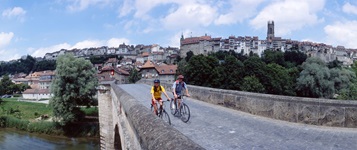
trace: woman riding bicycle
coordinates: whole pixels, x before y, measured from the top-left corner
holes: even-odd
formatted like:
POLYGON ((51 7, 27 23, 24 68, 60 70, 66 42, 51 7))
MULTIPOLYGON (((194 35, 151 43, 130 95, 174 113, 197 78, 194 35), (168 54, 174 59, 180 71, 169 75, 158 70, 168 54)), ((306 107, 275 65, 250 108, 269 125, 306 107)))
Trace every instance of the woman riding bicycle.
POLYGON ((156 79, 154 81, 154 85, 151 89, 152 101, 152 105, 154 106, 155 114, 158 115, 157 106, 156 102, 159 102, 160 106, 160 110, 161 110, 163 105, 161 96, 162 92, 163 92, 165 96, 166 96, 169 101, 170 99, 166 92, 165 91, 164 87, 160 85, 160 80, 156 79))

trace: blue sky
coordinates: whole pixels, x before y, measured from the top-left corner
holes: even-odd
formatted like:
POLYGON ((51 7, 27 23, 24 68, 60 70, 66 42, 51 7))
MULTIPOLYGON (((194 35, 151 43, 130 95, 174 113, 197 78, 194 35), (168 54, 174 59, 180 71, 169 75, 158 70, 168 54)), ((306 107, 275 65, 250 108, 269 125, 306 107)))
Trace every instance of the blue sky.
POLYGON ((267 20, 274 20, 276 36, 294 40, 320 42, 335 46, 339 45, 357 49, 357 1, 353 0, 51 0, 0 0, 0 60, 6 61, 19 58, 27 54, 38 57, 43 57, 46 53, 66 49, 107 46, 116 47, 123 42, 134 45, 139 44, 158 44, 162 46, 179 46, 179 39, 182 33, 185 37, 194 36, 200 36, 207 34, 213 37, 221 37, 226 38, 231 35, 240 36, 257 36, 261 39, 265 39, 267 20))

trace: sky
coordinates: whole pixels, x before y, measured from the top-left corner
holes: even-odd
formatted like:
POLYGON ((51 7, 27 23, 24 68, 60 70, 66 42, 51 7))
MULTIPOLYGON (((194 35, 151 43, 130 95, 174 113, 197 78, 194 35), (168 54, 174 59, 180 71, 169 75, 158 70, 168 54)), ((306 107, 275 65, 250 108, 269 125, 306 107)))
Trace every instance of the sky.
POLYGON ((179 40, 182 34, 185 37, 209 35, 213 37, 227 38, 232 35, 237 36, 257 36, 261 39, 265 39, 267 32, 267 21, 274 20, 275 26, 275 36, 293 40, 317 42, 335 46, 342 46, 357 49, 357 0, 351 0, 49 0, 0 0, 0 61, 7 61, 19 58, 24 55, 30 55, 36 57, 42 57, 46 54, 64 49, 99 47, 103 46, 116 47, 123 43, 132 45, 143 44, 147 45, 158 44, 164 47, 179 47, 179 40))

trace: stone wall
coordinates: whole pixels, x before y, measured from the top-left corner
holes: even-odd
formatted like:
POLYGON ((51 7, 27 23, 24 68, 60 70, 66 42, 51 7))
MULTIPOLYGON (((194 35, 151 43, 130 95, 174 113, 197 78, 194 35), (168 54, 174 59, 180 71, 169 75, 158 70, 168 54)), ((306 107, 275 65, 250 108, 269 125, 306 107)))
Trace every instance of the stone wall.
POLYGON ((99 88, 98 92, 99 112, 100 119, 101 147, 103 149, 114 149, 114 145, 120 145, 122 149, 146 149, 150 150, 153 149, 157 150, 164 149, 203 149, 203 148, 163 121, 159 118, 153 115, 149 110, 130 95, 113 83, 107 83, 100 86, 108 88, 109 92, 103 93, 99 88), (116 128, 119 128, 120 137, 116 137, 114 133, 116 128), (120 139, 121 144, 116 143, 116 138, 120 139))
MULTIPOLYGON (((206 102, 250 113, 256 115, 287 121, 301 123, 316 125, 340 127, 346 127, 357 128, 357 101, 322 99, 308 98, 263 94, 229 90, 218 89, 196 86, 188 85, 189 91, 192 98, 206 102)), ((172 83, 160 83, 166 88, 171 90, 172 83)), ((143 83, 152 85, 152 80, 141 80, 137 83, 143 83)))

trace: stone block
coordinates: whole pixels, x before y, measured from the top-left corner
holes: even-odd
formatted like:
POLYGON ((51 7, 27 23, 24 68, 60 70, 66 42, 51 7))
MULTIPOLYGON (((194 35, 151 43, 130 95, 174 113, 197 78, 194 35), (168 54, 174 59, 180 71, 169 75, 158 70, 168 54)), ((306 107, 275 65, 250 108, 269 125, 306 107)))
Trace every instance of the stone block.
POLYGON ((223 98, 223 104, 224 106, 230 108, 234 108, 235 110, 236 104, 236 96, 234 95, 228 94, 230 95, 224 95, 223 98))
POLYGON ((239 110, 249 113, 253 113, 254 109, 254 108, 252 104, 252 100, 247 98, 248 97, 241 97, 239 100, 239 105, 238 110, 239 110))
POLYGON ((345 107, 345 126, 348 127, 352 127, 356 128, 357 126, 357 109, 356 107, 352 108, 351 107, 347 107, 346 109, 345 107))
POLYGON ((318 125, 319 113, 319 106, 315 105, 312 105, 298 104, 298 123, 303 123, 307 124, 318 125))
POLYGON ((319 125, 328 126, 344 126, 345 120, 345 116, 344 112, 345 112, 344 108, 340 107, 326 106, 320 106, 319 109, 319 116, 318 123, 319 125))
POLYGON ((274 102, 273 111, 273 116, 271 116, 275 119, 287 121, 293 122, 297 122, 297 110, 298 105, 296 103, 288 102, 284 102, 276 101, 274 102))
POLYGON ((254 114, 267 117, 272 117, 273 115, 273 111, 274 101, 268 100, 263 100, 257 99, 252 101, 254 106, 255 106, 255 109, 253 113, 254 114))

